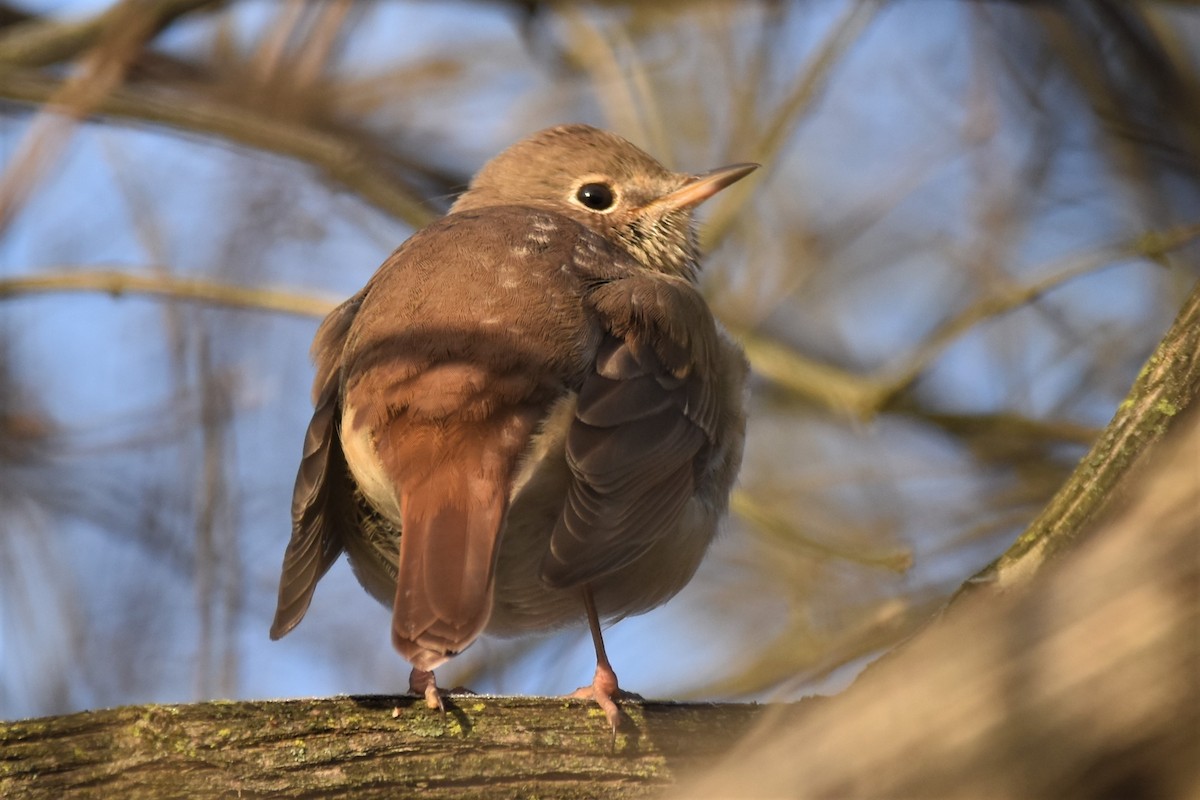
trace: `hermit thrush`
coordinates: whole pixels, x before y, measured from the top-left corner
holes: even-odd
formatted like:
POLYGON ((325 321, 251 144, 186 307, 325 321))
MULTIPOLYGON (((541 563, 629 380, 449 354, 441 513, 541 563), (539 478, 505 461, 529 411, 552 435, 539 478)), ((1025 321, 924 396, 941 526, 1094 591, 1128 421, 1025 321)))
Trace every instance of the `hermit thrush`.
POLYGON ((698 257, 692 214, 696 205, 757 167, 743 163, 696 176, 670 172, 641 150, 615 135, 580 124, 544 130, 514 145, 484 166, 446 216, 414 235, 392 254, 360 292, 329 314, 315 335, 315 405, 293 494, 293 532, 284 560, 272 638, 280 638, 301 621, 318 581, 344 549, 363 587, 393 611, 393 645, 414 666, 409 685, 433 707, 442 706, 432 671, 486 632, 505 635, 559 628, 587 618, 598 654, 594 682, 575 694, 595 699, 616 729, 618 682, 604 652, 600 622, 642 613, 667 601, 691 579, 713 538, 741 460, 745 421, 743 401, 747 364, 742 351, 721 329, 695 285, 698 257))

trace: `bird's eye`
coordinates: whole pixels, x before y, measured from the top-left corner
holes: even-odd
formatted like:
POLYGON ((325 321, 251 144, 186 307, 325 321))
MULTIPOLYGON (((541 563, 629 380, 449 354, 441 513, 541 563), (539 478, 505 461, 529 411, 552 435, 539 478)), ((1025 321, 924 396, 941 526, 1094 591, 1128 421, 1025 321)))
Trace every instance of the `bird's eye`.
POLYGON ((597 211, 605 211, 611 208, 615 201, 615 196, 611 187, 607 184, 598 182, 583 184, 576 193, 576 198, 584 207, 597 211))

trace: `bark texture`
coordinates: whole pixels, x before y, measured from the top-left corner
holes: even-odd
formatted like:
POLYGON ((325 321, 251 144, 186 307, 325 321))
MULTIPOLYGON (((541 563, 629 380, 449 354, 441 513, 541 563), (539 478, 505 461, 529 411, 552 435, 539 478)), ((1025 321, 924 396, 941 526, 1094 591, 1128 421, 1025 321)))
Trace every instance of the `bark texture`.
POLYGON ((180 705, 144 705, 0 724, 0 798, 118 797, 129 798, 267 797, 278 798, 326 797, 515 798, 630 798, 650 796, 675 783, 680 773, 696 772, 732 747, 763 714, 763 706, 654 703, 625 703, 628 717, 615 741, 600 710, 591 704, 554 698, 456 695, 444 716, 409 697, 371 696, 265 702, 214 702, 180 705))

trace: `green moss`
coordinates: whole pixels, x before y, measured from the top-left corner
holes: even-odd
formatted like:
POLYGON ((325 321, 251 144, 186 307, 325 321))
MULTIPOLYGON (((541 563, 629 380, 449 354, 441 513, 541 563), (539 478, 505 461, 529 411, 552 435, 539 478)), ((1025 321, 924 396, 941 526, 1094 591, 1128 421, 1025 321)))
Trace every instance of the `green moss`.
POLYGON ((462 731, 462 727, 454 717, 450 715, 443 716, 439 714, 417 714, 408 718, 406 728, 413 734, 427 738, 438 738, 446 736, 450 731, 450 725, 453 724, 460 735, 462 731))
POLYGON ((198 751, 195 742, 181 734, 169 740, 171 743, 171 751, 177 754, 185 756, 190 760, 198 758, 198 751))
POLYGON ((1176 404, 1164 398, 1157 401, 1154 409, 1164 416, 1172 417, 1179 413, 1179 409, 1176 404))

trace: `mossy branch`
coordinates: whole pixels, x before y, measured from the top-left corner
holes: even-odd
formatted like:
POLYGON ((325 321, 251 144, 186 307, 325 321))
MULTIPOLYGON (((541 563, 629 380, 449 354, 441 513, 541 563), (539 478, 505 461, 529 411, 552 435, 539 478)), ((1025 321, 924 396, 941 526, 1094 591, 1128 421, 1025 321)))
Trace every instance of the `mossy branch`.
POLYGON ((1026 581, 1055 556, 1069 549, 1090 530, 1091 523, 1109 503, 1119 482, 1123 479, 1147 449, 1162 438, 1176 416, 1194 403, 1200 390, 1200 282, 1193 289, 1174 322, 1140 372, 1129 393, 1105 429, 1059 491, 1009 550, 964 585, 964 590, 983 585, 1006 586, 1026 581))
POLYGON ((144 798, 257 797, 290 798, 321 796, 455 798, 632 798, 653 795, 727 751, 763 713, 762 706, 652 703, 626 705, 628 719, 615 740, 598 708, 565 699, 461 695, 453 697, 445 714, 429 710, 410 697, 342 697, 334 699, 135 706, 0 724, 0 796, 31 798, 144 798))

